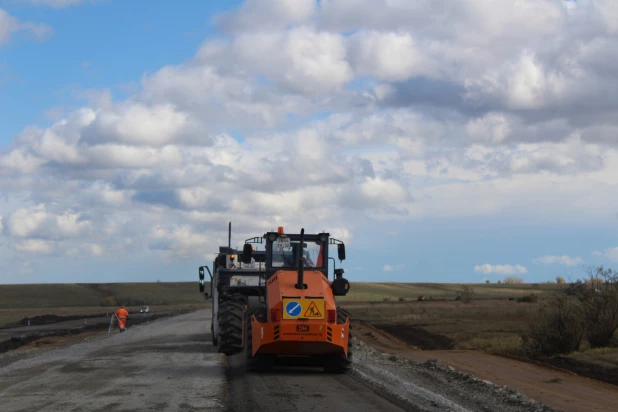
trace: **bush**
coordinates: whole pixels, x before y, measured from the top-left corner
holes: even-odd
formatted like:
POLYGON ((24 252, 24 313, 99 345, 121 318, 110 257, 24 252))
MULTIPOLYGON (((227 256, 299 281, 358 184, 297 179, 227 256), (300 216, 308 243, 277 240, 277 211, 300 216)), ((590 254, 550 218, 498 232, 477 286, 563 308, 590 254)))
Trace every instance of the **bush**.
POLYGON ((562 296, 558 296, 540 309, 540 315, 538 319, 531 319, 529 327, 531 332, 525 337, 527 350, 532 354, 550 355, 578 350, 584 337, 592 348, 606 347, 612 344, 614 335, 618 329, 618 274, 610 269, 606 269, 602 267, 588 269, 589 278, 571 283, 562 296))
POLYGON ((566 282, 564 278, 560 276, 557 276, 556 279, 556 283, 559 284, 565 284, 566 282))
POLYGON ((587 326, 586 333, 586 338, 591 347, 595 348, 600 347, 604 347, 609 345, 615 332, 618 328, 618 274, 609 269, 599 268, 589 270, 590 278, 585 284, 576 289, 576 295, 583 307, 583 315, 587 326))
POLYGON ((486 284, 490 284, 491 283, 490 280, 486 280, 485 282, 486 284))
POLYGON ((504 283, 507 284, 521 284, 523 283, 523 279, 522 278, 514 277, 507 277, 504 279, 504 283))
POLYGON ((550 356, 556 354, 567 354, 579 350, 585 333, 585 325, 580 302, 576 299, 564 295, 555 297, 539 309, 538 315, 531 318, 528 327, 528 333, 522 336, 524 348, 533 357, 540 355, 550 356))
POLYGON ((516 298, 517 302, 530 303, 534 303, 538 302, 538 296, 535 294, 532 294, 528 295, 516 298))
POLYGON ((462 285, 460 293, 465 303, 469 303, 471 300, 474 294, 474 290, 471 286, 467 285, 462 285))
POLYGON ((107 297, 101 301, 101 306, 116 306, 118 303, 115 296, 109 296, 107 297))

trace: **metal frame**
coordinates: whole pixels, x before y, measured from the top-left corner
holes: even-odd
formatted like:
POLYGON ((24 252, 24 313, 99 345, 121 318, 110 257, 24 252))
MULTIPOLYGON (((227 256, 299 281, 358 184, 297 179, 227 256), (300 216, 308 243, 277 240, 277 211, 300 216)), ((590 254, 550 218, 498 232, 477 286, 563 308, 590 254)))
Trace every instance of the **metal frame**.
MULTIPOLYGON (((269 279, 277 271, 282 269, 278 267, 272 267, 272 243, 281 236, 285 236, 291 239, 290 241, 301 241, 301 234, 280 234, 276 232, 266 232, 263 237, 266 241, 266 279, 269 279), (274 239, 270 240, 271 235, 275 235, 274 239)), ((322 233, 318 234, 304 234, 304 242, 321 242, 320 237, 326 236, 327 240, 323 249, 323 268, 311 268, 311 270, 316 270, 322 272, 328 279, 328 260, 329 250, 328 245, 330 244, 328 239, 330 235, 327 233, 322 233)))

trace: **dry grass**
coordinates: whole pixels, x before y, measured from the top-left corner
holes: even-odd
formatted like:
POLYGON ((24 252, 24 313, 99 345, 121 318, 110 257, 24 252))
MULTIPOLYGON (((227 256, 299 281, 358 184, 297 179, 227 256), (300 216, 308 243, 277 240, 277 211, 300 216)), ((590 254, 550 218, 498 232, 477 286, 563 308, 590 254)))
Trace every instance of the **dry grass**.
MULTIPOLYGON (((453 283, 376 283, 354 282, 354 278, 350 278, 351 286, 350 291, 346 297, 338 298, 341 302, 362 301, 382 301, 385 297, 396 301, 401 297, 405 297, 409 300, 416 300, 418 296, 422 295, 428 298, 453 300, 456 296, 461 294, 461 288, 463 284, 453 283)), ((533 293, 542 295, 553 294, 566 290, 566 285, 552 284, 471 284, 474 290, 474 298, 496 298, 519 297, 533 293)))
POLYGON ((498 353, 514 355, 522 355, 520 333, 526 330, 528 317, 538 309, 538 303, 523 303, 505 300, 482 300, 472 302, 467 304, 460 301, 435 301, 396 303, 351 303, 342 305, 351 311, 353 317, 374 324, 399 324, 420 327, 433 334, 444 336, 452 340, 456 349, 478 349, 493 353, 498 353))
MULTIPOLYGON (((41 284, 19 285, 0 285, 0 309, 27 308, 88 307, 103 307, 106 299, 110 298, 118 303, 129 304, 136 302, 134 306, 145 304, 150 306, 157 305, 200 304, 204 302, 203 296, 199 293, 197 280, 193 282, 122 283, 102 284, 41 284)), ((205 287, 209 290, 209 283, 205 287)))

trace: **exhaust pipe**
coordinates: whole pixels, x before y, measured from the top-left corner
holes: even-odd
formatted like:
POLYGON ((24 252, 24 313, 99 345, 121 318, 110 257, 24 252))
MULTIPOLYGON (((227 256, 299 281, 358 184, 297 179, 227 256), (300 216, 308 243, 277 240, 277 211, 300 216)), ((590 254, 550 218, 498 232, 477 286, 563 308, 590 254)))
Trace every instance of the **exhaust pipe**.
POLYGON ((295 287, 298 289, 305 289, 306 287, 304 284, 304 264, 303 260, 304 240, 304 228, 302 228, 300 235, 300 243, 298 251, 298 282, 295 287))

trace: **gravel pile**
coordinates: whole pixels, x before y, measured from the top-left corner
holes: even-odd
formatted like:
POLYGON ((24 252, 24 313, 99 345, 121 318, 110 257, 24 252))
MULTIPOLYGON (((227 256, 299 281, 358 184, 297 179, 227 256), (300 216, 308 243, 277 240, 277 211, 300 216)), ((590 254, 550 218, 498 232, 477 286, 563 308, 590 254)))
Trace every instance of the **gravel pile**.
POLYGON ((495 384, 458 371, 435 360, 420 363, 380 352, 356 339, 354 343, 354 372, 363 379, 411 405, 415 409, 419 411, 475 411, 492 412, 496 411, 513 412, 550 412, 554 409, 530 399, 519 391, 495 384))

